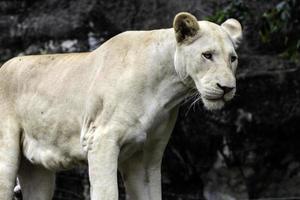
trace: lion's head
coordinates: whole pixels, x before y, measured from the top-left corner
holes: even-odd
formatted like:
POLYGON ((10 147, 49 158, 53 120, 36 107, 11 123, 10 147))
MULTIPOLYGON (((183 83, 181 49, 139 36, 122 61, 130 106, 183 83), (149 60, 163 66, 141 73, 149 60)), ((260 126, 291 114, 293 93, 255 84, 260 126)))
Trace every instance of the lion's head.
POLYGON ((235 75, 238 59, 235 49, 238 45, 242 37, 242 29, 240 23, 234 19, 229 19, 221 25, 219 25, 206 21, 199 21, 192 15, 188 13, 180 13, 175 16, 173 27, 174 27, 177 44, 174 62, 177 73, 185 83, 192 87, 196 87, 200 94, 205 107, 210 110, 222 108, 226 102, 230 100, 234 97, 236 90, 236 80, 235 75))

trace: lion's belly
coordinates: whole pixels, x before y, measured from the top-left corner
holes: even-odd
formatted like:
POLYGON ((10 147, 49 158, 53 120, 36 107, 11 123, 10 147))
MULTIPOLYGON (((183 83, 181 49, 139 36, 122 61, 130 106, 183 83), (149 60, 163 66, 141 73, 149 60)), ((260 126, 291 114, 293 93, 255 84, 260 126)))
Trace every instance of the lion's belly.
POLYGON ((29 135, 24 134, 22 144, 22 148, 24 156, 28 159, 31 163, 41 165, 48 169, 53 170, 62 170, 71 168, 77 165, 82 164, 86 162, 86 156, 82 149, 80 145, 79 139, 75 138, 75 136, 71 137, 67 143, 63 145, 57 145, 57 143, 53 143, 46 140, 42 140, 40 139, 34 138, 29 135))
POLYGON ((70 168, 85 161, 86 157, 80 143, 81 119, 81 110, 76 108, 75 103, 69 101, 65 104, 63 101, 52 103, 54 100, 50 98, 45 98, 40 95, 33 96, 23 95, 18 102, 21 102, 18 108, 18 113, 20 117, 23 131, 22 136, 22 148, 24 156, 30 161, 35 164, 43 165, 45 167, 52 170, 60 170, 70 168))

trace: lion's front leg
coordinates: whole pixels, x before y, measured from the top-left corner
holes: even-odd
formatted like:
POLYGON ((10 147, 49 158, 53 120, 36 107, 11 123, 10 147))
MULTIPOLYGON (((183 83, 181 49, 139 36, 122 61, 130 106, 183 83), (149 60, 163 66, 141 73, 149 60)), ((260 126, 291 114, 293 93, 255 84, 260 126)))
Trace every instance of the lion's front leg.
POLYGON ((161 162, 151 163, 148 161, 146 161, 142 151, 138 152, 129 159, 125 161, 120 165, 120 169, 122 176, 126 189, 126 200, 161 200, 161 172, 160 168, 161 162))
POLYGON ((162 200, 161 185, 161 166, 163 154, 168 141, 174 126, 177 116, 177 108, 171 112, 169 117, 165 121, 165 123, 161 124, 153 133, 149 133, 147 140, 144 145, 143 149, 137 152, 131 157, 125 161, 119 164, 120 170, 122 175, 126 190, 126 195, 128 200, 162 200))
POLYGON ((89 173, 91 188, 91 200, 118 200, 118 194, 117 171, 117 166, 119 151, 119 147, 117 141, 116 134, 113 130, 109 131, 99 131, 100 128, 96 129, 93 135, 92 143, 88 152, 88 157, 89 173))

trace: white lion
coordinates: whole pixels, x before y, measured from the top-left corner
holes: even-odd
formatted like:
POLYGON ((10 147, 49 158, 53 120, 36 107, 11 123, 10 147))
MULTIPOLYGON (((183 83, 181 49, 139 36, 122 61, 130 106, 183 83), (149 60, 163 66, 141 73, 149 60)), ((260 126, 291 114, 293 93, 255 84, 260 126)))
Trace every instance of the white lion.
POLYGON ((174 20, 174 29, 165 29, 149 31, 130 31, 119 34, 106 42, 93 52, 85 53, 62 54, 16 57, 4 64, 0 71, 0 200, 11 200, 16 177, 18 177, 21 185, 24 200, 51 200, 53 195, 56 171, 71 168, 80 164, 88 163, 92 200, 118 200, 117 171, 121 172, 126 188, 127 198, 133 200, 161 200, 161 164, 163 153, 173 128, 177 115, 179 103, 190 94, 191 89, 197 88, 206 109, 219 109, 234 96, 236 85, 235 73, 237 65, 237 57, 235 49, 242 35, 240 22, 230 18, 220 26, 206 21, 197 21, 195 17, 188 13, 179 13, 174 20))

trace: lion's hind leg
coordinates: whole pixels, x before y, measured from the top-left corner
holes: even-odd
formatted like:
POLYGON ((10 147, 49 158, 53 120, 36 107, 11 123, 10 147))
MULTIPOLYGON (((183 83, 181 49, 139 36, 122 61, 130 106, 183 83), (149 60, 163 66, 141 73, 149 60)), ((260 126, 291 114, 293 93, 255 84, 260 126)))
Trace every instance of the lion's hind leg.
POLYGON ((1 200, 11 200, 13 197, 13 191, 15 184, 16 177, 19 165, 20 153, 20 129, 17 122, 14 118, 9 116, 9 113, 5 112, 0 109, 0 194, 1 200))
POLYGON ((54 194, 55 184, 55 172, 50 171, 41 166, 31 164, 27 159, 23 157, 21 163, 19 171, 18 176, 20 182, 23 199, 24 200, 52 200, 54 194))

